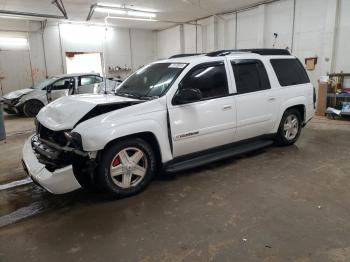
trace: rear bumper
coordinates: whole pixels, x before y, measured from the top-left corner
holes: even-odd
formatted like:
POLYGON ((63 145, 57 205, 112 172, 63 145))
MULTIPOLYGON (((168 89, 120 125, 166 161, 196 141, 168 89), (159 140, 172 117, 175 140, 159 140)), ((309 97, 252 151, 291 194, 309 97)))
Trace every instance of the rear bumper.
POLYGON ((31 143, 32 136, 25 143, 23 150, 23 165, 25 170, 32 179, 48 191, 54 194, 62 194, 70 192, 81 188, 81 186, 76 179, 73 172, 72 166, 70 165, 60 169, 58 169, 53 172, 48 171, 44 164, 40 163, 33 151, 31 143))

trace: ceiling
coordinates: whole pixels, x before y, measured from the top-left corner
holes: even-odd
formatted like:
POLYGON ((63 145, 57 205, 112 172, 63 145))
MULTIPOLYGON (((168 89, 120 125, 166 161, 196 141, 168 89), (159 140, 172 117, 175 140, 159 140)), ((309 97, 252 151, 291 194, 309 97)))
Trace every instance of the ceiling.
MULTIPOLYGON (((261 0, 63 0, 64 5, 68 14, 69 19, 75 21, 85 21, 90 9, 91 5, 97 2, 107 4, 117 4, 122 5, 124 4, 128 7, 146 9, 150 9, 157 12, 156 20, 179 22, 184 22, 214 14, 225 12, 242 8, 261 2, 261 0)), ((0 0, 0 10, 4 10, 28 12, 56 15, 61 15, 58 9, 52 4, 52 0, 0 0)), ((174 23, 121 20, 113 19, 108 22, 118 26, 135 28, 154 29, 162 29, 174 25, 174 23)), ((103 22, 105 15, 100 13, 95 13, 90 22, 103 22)))

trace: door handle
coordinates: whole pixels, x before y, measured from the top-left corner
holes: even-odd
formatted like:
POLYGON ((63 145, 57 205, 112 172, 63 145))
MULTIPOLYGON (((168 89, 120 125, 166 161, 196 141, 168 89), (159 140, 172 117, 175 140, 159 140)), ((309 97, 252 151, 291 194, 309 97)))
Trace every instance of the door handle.
POLYGON ((269 96, 268 101, 272 101, 271 102, 276 100, 276 98, 274 97, 270 97, 269 96))
POLYGON ((224 105, 222 108, 222 110, 225 110, 223 111, 228 110, 232 109, 232 106, 228 105, 224 105))

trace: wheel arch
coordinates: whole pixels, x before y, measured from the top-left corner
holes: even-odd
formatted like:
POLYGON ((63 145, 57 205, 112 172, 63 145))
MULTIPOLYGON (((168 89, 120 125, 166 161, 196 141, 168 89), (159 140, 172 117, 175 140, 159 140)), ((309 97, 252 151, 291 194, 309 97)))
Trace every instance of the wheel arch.
POLYGON ((306 119, 306 101, 305 97, 296 97, 294 98, 289 100, 282 104, 280 108, 279 115, 277 119, 276 123, 274 127, 274 132, 276 133, 281 123, 282 118, 284 114, 287 110, 295 109, 299 111, 302 119, 303 126, 306 119))
POLYGON ((306 111, 306 106, 303 104, 299 104, 297 105, 291 106, 285 109, 283 113, 283 114, 287 111, 293 109, 297 110, 300 114, 302 122, 303 123, 305 122, 306 116, 305 117, 306 111))
POLYGON ((108 142, 103 149, 104 150, 108 148, 114 144, 119 142, 119 141, 136 138, 142 139, 149 143, 149 144, 152 148, 153 149, 157 159, 157 165, 162 165, 162 159, 161 148, 158 140, 155 134, 151 132, 147 131, 145 132, 141 132, 124 136, 116 138, 108 142))

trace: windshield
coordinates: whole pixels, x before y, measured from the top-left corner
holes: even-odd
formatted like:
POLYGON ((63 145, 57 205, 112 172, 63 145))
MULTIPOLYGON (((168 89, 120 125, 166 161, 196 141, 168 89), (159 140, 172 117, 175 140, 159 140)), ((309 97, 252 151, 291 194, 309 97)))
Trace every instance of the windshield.
POLYGON ((159 97, 164 94, 186 66, 188 65, 184 63, 156 63, 145 66, 132 75, 121 84, 116 90, 115 94, 120 96, 124 96, 133 97, 140 99, 150 99, 154 98, 159 97))
POLYGON ((52 77, 50 78, 49 78, 33 86, 32 89, 36 89, 41 90, 48 86, 49 85, 50 85, 59 78, 55 77, 52 77))

